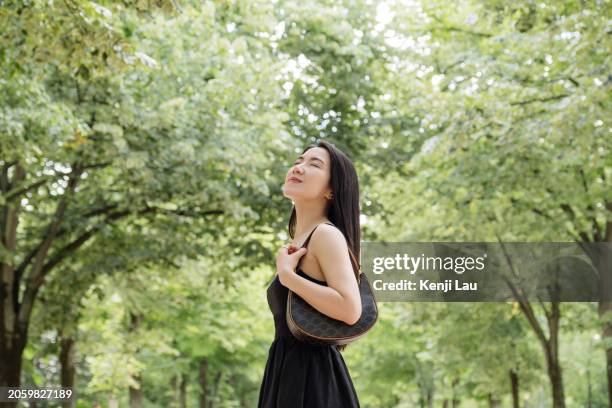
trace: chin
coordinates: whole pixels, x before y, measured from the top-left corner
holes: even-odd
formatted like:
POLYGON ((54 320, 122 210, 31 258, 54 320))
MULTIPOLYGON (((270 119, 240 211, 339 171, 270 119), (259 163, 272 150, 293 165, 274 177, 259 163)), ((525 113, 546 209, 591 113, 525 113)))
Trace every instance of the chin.
POLYGON ((282 193, 284 197, 292 200, 295 198, 293 194, 286 192, 283 188, 283 192, 282 193))
POLYGON ((293 192, 291 187, 284 186, 282 189, 283 195, 288 198, 294 199, 299 197, 299 194, 295 194, 295 192, 294 190, 293 192))

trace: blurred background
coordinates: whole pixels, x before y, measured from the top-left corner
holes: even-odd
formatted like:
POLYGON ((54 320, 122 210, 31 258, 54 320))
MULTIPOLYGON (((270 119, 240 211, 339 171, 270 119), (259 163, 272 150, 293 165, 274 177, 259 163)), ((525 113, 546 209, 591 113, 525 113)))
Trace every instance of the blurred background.
MULTIPOLYGON (((363 241, 545 241, 612 242, 611 1, 188 1, 0 0, 0 210, 2 278, 0 282, 0 386, 72 387, 80 398, 64 407, 255 407, 274 326, 266 298, 266 287, 274 272, 276 250, 289 240, 287 228, 292 203, 280 193, 286 171, 303 149, 320 138, 333 142, 354 160, 360 179, 363 241)), ((363 407, 608 407, 612 392, 612 303, 509 302, 505 303, 380 303, 380 320, 368 335, 342 352, 363 407)), ((37 402, 36 407, 54 407, 60 404, 37 402)))

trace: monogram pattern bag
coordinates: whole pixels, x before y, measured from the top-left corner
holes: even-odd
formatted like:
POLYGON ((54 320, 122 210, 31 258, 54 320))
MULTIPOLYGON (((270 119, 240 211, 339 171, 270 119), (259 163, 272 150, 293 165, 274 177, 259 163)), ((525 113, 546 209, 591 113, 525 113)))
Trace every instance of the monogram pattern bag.
MULTIPOLYGON (((352 325, 330 317, 318 311, 298 295, 290 290, 288 294, 286 314, 287 324, 293 336, 304 342, 312 344, 342 345, 347 344, 365 335, 376 323, 378 316, 378 311, 372 288, 365 274, 360 269, 357 278, 362 306, 362 313, 358 321, 352 325)), ((314 230, 313 229, 303 246, 307 246, 314 230)), ((349 253, 355 263, 355 258, 349 246, 349 253)))

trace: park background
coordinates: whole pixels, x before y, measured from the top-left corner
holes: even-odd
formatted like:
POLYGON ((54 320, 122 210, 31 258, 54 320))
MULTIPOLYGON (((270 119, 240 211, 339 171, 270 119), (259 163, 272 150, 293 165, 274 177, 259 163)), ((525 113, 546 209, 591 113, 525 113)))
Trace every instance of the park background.
MULTIPOLYGON (((363 241, 569 241, 612 242, 611 12, 610 1, 211 1, 1 0, 0 5, 0 208, 2 279, 0 283, 0 385, 73 387, 79 395, 77 407, 255 407, 274 326, 266 300, 266 284, 273 275, 275 250, 288 241, 287 225, 292 203, 280 193, 286 171, 302 149, 321 138, 333 142, 354 160, 360 179, 363 241)), ((380 303, 380 320, 372 331, 343 352, 363 407, 608 407, 612 373, 612 319, 605 315, 610 303, 380 303)))

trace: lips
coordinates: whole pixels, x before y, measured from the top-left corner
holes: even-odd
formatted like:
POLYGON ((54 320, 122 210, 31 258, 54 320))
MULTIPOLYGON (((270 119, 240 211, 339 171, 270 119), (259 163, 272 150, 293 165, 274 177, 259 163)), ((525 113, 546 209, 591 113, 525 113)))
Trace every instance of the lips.
POLYGON ((288 180, 288 182, 301 183, 302 181, 295 177, 290 177, 288 180))

